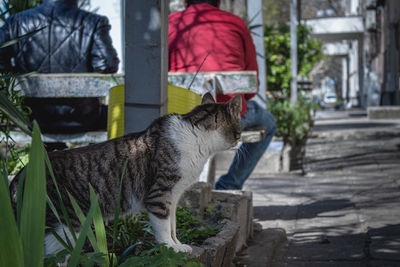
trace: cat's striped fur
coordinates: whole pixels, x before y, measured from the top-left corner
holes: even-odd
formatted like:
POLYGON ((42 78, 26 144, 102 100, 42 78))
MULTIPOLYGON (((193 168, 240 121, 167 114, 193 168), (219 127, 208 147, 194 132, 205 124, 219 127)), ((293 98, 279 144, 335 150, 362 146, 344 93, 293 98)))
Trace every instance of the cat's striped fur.
MULTIPOLYGON (((49 154, 55 176, 76 232, 80 231, 80 225, 68 200, 67 191, 75 197, 85 214, 90 207, 89 182, 99 196, 99 203, 103 215, 106 220, 112 219, 115 213, 116 203, 120 185, 120 179, 124 162, 128 159, 127 167, 122 187, 121 206, 121 216, 129 215, 143 209, 147 210, 158 242, 164 243, 178 251, 192 251, 189 246, 181 244, 177 238, 175 229, 176 225, 175 217, 176 205, 182 193, 196 181, 207 159, 215 152, 228 149, 236 144, 241 136, 240 118, 241 100, 239 95, 226 104, 216 104, 211 95, 207 94, 203 97, 203 103, 187 114, 182 115, 172 114, 156 119, 144 132, 131 134, 105 142, 85 147, 62 151, 53 152, 49 154)), ((48 208, 46 221, 48 226, 52 227, 63 237, 63 228, 70 235, 66 227, 60 224, 48 208)), ((49 232, 46 236, 45 253, 50 254, 62 249, 60 245, 49 232)), ((58 210, 60 211, 54 186, 48 174, 47 181, 47 192, 58 210)), ((10 186, 12 197, 15 204, 18 176, 10 186)))

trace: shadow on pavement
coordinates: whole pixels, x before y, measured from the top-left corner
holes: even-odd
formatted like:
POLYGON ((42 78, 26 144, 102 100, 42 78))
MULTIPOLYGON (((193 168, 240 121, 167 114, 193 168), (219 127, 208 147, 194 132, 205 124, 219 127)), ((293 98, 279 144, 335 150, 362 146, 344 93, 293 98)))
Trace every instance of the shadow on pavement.
POLYGON ((318 201, 308 204, 304 205, 288 206, 257 206, 253 208, 254 213, 254 217, 262 221, 267 220, 273 220, 277 219, 284 220, 289 220, 311 218, 317 217, 319 214, 331 211, 335 211, 351 207, 355 207, 353 203, 347 199, 329 199, 327 200, 322 200, 318 201))
POLYGON ((365 233, 338 235, 332 236, 319 234, 325 230, 323 228, 313 229, 317 234, 310 232, 297 233, 297 237, 282 246, 277 255, 275 255, 272 266, 297 266, 301 267, 306 266, 338 266, 342 267, 353 266, 378 266, 382 267, 387 266, 400 266, 400 224, 393 225, 388 225, 378 228, 371 228, 365 233))
POLYGON ((313 131, 319 132, 318 131, 339 130, 362 129, 368 128, 387 127, 395 126, 397 124, 393 123, 383 123, 368 122, 364 123, 340 123, 328 124, 324 125, 324 124, 315 125, 313 129, 313 131))

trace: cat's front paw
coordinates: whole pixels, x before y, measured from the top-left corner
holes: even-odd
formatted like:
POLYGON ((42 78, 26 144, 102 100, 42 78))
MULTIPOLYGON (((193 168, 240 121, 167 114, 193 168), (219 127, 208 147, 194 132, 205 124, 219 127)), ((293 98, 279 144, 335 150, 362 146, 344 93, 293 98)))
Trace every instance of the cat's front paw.
POLYGON ((192 252, 192 248, 188 245, 184 244, 174 244, 169 246, 173 248, 175 252, 183 252, 190 253, 192 252))

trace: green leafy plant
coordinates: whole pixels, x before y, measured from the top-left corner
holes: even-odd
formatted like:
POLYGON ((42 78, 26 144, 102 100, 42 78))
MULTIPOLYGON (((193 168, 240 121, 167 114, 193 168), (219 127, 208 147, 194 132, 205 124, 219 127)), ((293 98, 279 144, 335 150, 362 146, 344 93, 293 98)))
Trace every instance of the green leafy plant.
MULTIPOLYGON (((0 266, 43 266, 44 260, 45 211, 47 201, 58 218, 60 218, 49 198, 46 195, 46 191, 45 166, 49 163, 47 155, 40 137, 40 131, 36 122, 34 125, 32 143, 32 147, 29 154, 29 163, 26 169, 26 177, 21 173, 17 195, 16 218, 12 208, 10 196, 8 189, 8 179, 4 164, 1 173, 2 178, 0 182, 0 207, 2 211, 0 215, 0 266)), ((58 262, 65 258, 66 253, 72 255, 67 266, 76 266, 80 263, 89 262, 101 263, 101 257, 98 257, 100 252, 87 254, 82 253, 83 249, 83 245, 89 232, 94 217, 102 215, 95 215, 98 210, 98 197, 92 192, 91 199, 91 205, 87 216, 83 218, 82 228, 79 237, 74 237, 76 244, 74 247, 66 245, 67 249, 56 256, 47 258, 46 264, 52 265, 51 258, 58 262)), ((51 166, 47 165, 50 173, 52 173, 51 166)), ((97 238, 98 245, 100 239, 97 238)))
POLYGON ((107 235, 113 244, 113 252, 118 255, 124 255, 123 258, 126 258, 127 255, 137 255, 138 250, 142 250, 151 249, 155 241, 153 234, 153 231, 150 224, 147 212, 140 212, 136 214, 123 219, 118 220, 117 225, 107 225, 106 227, 107 235), (115 239, 113 236, 115 230, 115 239))
POLYGON ((33 139, 30 157, 31 164, 27 167, 23 197, 19 199, 20 205, 17 205, 17 214, 21 214, 16 219, 11 205, 10 195, 8 191, 8 180, 6 174, 5 167, 3 167, 2 178, 0 184, 0 208, 2 212, 0 214, 0 266, 43 266, 45 224, 46 191, 45 170, 45 152, 40 137, 40 130, 35 122, 33 132, 33 139))
MULTIPOLYGON (((146 263, 151 262, 150 266, 157 266, 157 258, 166 257, 164 262, 168 262, 171 251, 163 249, 159 245, 155 245, 155 241, 154 234, 148 216, 147 212, 141 212, 137 214, 130 216, 124 219, 119 220, 116 228, 112 225, 106 226, 107 236, 110 238, 115 229, 117 231, 115 239, 111 239, 115 244, 113 251, 118 257, 118 263, 122 263, 126 261, 131 257, 136 257, 136 260, 129 260, 130 263, 134 262, 141 266, 138 262, 146 263), (151 258, 154 253, 159 256, 151 258)), ((212 226, 205 223, 196 218, 192 212, 182 206, 178 206, 176 214, 177 218, 177 236, 180 241, 187 244, 201 245, 204 240, 211 236, 215 236, 220 230, 220 226, 212 226)), ((171 258, 179 259, 186 261, 182 253, 171 258)))
POLYGON ((314 110, 318 108, 317 104, 307 101, 300 93, 297 104, 291 104, 289 100, 284 98, 278 98, 268 102, 269 111, 275 116, 277 126, 276 135, 282 137, 285 145, 291 145, 290 158, 290 170, 302 169, 302 164, 305 154, 304 148, 306 143, 308 134, 314 123, 312 115, 314 110))
POLYGON ((291 104, 289 100, 283 99, 271 101, 269 105, 269 109, 274 116, 275 116, 277 127, 276 135, 282 137, 284 142, 291 145, 295 145, 305 138, 307 135, 309 130, 312 125, 312 121, 311 112, 312 107, 310 103, 306 102, 303 98, 299 97, 299 100, 297 104, 291 104))
POLYGON ((169 267, 183 266, 190 267, 199 267, 204 265, 198 263, 196 259, 189 258, 186 253, 181 252, 177 253, 171 248, 166 247, 164 244, 157 244, 152 249, 143 251, 140 256, 132 257, 130 258, 120 265, 120 267, 126 267, 135 266, 142 267, 140 266, 169 267))
MULTIPOLYGON (((21 75, 10 73, 0 74, 0 138, 5 147, 4 154, 0 155, 0 160, 5 162, 9 174, 14 174, 26 164, 26 149, 21 149, 17 148, 10 135, 11 130, 15 126, 19 127, 26 134, 31 135, 31 124, 29 121, 28 116, 32 111, 23 103, 24 97, 19 90, 16 90, 17 83, 17 78, 30 75, 29 73, 21 75)), ((42 29, 24 35, 5 43, 0 44, 0 48, 2 48, 10 46, 22 39, 27 38, 42 29)))
MULTIPOLYGON (((114 253, 109 253, 105 225, 98 203, 98 197, 89 183, 89 186, 91 205, 87 216, 85 216, 73 196, 69 194, 70 201, 75 213, 82 224, 81 231, 78 239, 73 231, 72 225, 59 191, 48 157, 46 159, 52 179, 58 193, 58 197, 65 222, 64 222, 68 227, 76 244, 73 248, 70 241, 67 237, 67 243, 62 240, 54 230, 51 231, 56 238, 66 249, 54 255, 50 255, 46 257, 48 265, 52 266, 60 262, 66 256, 65 251, 72 255, 67 266, 75 266, 79 264, 86 266, 92 266, 96 264, 100 266, 114 266, 114 253), (83 251, 83 245, 86 239, 87 236, 94 251, 83 251), (92 223, 95 231, 95 235, 91 227, 92 223)), ((127 159, 123 166, 121 180, 121 184, 117 202, 114 220, 114 228, 117 223, 119 215, 121 190, 122 190, 122 183, 127 164, 127 159)), ((53 212, 61 224, 60 216, 49 198, 48 199, 48 204, 53 212)), ((112 243, 112 252, 114 248, 114 240, 112 243)), ((115 239, 115 233, 111 236, 115 239)))
MULTIPOLYGON (((290 84, 291 78, 290 67, 291 63, 290 56, 290 27, 284 23, 277 26, 266 26, 264 34, 267 80, 268 90, 274 92, 282 92, 283 96, 288 97, 290 94, 290 84)), ((298 76, 307 77, 316 63, 323 58, 322 51, 322 43, 319 41, 311 37, 311 28, 303 25, 298 25, 298 76)))
POLYGON ((9 153, 7 162, 7 171, 9 175, 16 175, 22 168, 26 166, 29 161, 29 157, 30 145, 28 144, 22 147, 15 147, 15 149, 13 145, 12 149, 9 149, 9 153))
POLYGON ((12 77, 0 79, 0 140, 3 146, 4 144, 4 152, 0 156, 0 161, 5 162, 9 174, 14 174, 26 164, 27 160, 27 153, 29 150, 29 146, 25 146, 24 148, 17 148, 10 135, 12 128, 16 125, 26 133, 31 134, 30 128, 30 124, 27 118, 27 114, 29 113, 29 109, 25 108, 22 103, 23 99, 19 92, 15 90, 15 76, 12 77))
POLYGON ((181 242, 190 244, 201 245, 202 242, 209 237, 214 236, 220 231, 220 226, 212 226, 208 224, 202 222, 197 218, 194 215, 191 211, 179 205, 176 212, 177 222, 177 237, 181 242))

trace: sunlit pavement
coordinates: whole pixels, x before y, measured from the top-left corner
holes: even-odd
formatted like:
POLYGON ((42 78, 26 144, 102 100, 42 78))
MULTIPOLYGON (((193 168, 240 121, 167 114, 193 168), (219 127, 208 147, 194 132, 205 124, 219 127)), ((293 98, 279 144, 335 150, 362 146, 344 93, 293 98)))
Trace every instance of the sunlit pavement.
POLYGON ((246 184, 245 190, 253 190, 254 204, 254 217, 263 227, 263 231, 256 233, 254 241, 249 244, 250 258, 257 259, 256 263, 250 261, 246 266, 260 266, 261 258, 264 266, 380 266, 400 266, 400 121, 393 120, 383 121, 369 121, 364 112, 359 110, 351 111, 321 111, 316 114, 317 121, 307 145, 306 152, 305 176, 296 173, 251 177, 246 184), (281 228, 286 231, 287 241, 279 243, 273 236, 281 228), (265 243, 265 251, 251 248, 265 243), (275 242, 268 246, 267 242, 275 242))

